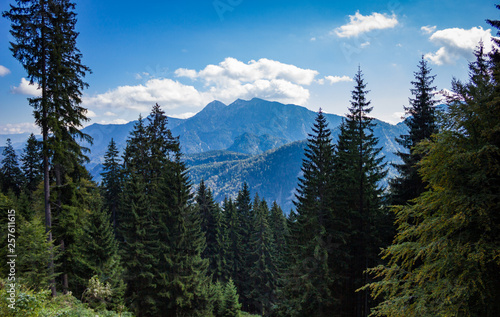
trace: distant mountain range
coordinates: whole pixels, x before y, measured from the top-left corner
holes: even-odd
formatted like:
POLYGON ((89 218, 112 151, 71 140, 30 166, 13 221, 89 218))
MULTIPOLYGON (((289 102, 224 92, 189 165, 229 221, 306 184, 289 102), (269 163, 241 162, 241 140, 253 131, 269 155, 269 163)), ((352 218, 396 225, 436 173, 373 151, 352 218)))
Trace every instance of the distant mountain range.
MULTIPOLYGON (((253 193, 258 192, 261 197, 269 201, 276 200, 286 210, 292 208, 293 194, 296 186, 307 138, 316 117, 317 113, 300 106, 267 101, 255 98, 248 101, 238 99, 229 106, 214 100, 193 117, 186 119, 169 118, 169 126, 174 136, 179 136, 182 150, 185 155, 185 160, 190 169, 190 175, 195 187, 203 178, 214 192, 216 199, 221 201, 226 195, 234 197, 245 180, 253 193)), ((136 121, 120 125, 91 124, 82 131, 92 136, 94 141, 91 147, 90 162, 87 167, 96 180, 100 180, 101 164, 111 138, 116 141, 119 151, 123 149, 136 121)), ((387 162, 395 162, 399 159, 393 154, 400 149, 394 138, 406 132, 405 124, 392 125, 375 119, 376 126, 374 132, 378 138, 387 162)), ((325 114, 335 139, 338 134, 338 127, 342 121, 342 117, 334 114, 325 114)), ((388 178, 394 176, 394 172, 391 168, 388 178)))

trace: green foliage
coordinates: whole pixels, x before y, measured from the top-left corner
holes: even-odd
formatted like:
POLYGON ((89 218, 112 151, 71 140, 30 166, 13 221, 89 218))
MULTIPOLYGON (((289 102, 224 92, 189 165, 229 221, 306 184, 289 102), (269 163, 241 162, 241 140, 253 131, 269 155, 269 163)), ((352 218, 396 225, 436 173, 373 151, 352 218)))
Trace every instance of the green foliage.
POLYGON ((411 90, 411 94, 415 97, 409 99, 410 107, 405 107, 405 111, 408 116, 404 122, 409 129, 408 134, 401 135, 396 141, 403 146, 405 152, 397 152, 403 163, 394 165, 398 171, 400 175, 391 180, 391 203, 395 205, 402 205, 419 196, 425 189, 426 185, 422 180, 418 172, 418 167, 415 165, 421 160, 422 156, 415 151, 415 146, 423 140, 430 139, 431 135, 437 132, 437 120, 434 107, 437 102, 433 97, 436 87, 432 85, 436 75, 430 75, 431 71, 423 55, 418 67, 418 72, 414 73, 415 79, 412 83, 414 87, 411 90))
POLYGON ((476 61, 470 64, 470 79, 469 83, 453 82, 454 97, 449 100, 448 111, 444 116, 442 130, 430 141, 423 142, 418 148, 423 157, 419 165, 423 180, 429 183, 429 189, 413 201, 413 205, 401 206, 395 209, 398 229, 393 245, 383 250, 383 256, 389 263, 370 270, 382 279, 369 285, 373 295, 383 297, 383 301, 377 306, 373 313, 378 316, 496 316, 500 310, 499 246, 500 226, 498 194, 500 190, 500 132, 498 82, 492 77, 491 66, 481 44, 475 53, 476 61))
POLYGON ((232 280, 233 279, 229 279, 224 288, 223 295, 223 300, 219 312, 219 316, 224 317, 232 317, 239 316, 241 309, 241 303, 240 305, 237 289, 232 280))
POLYGON ((34 192, 43 179, 43 160, 41 144, 36 138, 33 132, 28 139, 23 154, 21 155, 22 167, 21 167, 25 177, 25 186, 29 193, 34 192))
POLYGON ((2 165, 0 169, 1 181, 1 189, 3 193, 7 193, 11 191, 18 196, 20 194, 21 190, 24 180, 24 176, 21 171, 19 167, 16 153, 12 146, 11 140, 7 138, 7 145, 4 149, 2 154, 3 158, 1 162, 2 165))
POLYGON ((117 213, 119 206, 118 204, 122 188, 122 171, 118 156, 118 150, 113 139, 111 139, 106 153, 104 157, 105 160, 103 164, 102 178, 102 182, 101 186, 103 190, 104 207, 111 217, 113 228, 116 232, 116 227, 117 213))
POLYGON ((53 250, 57 259, 58 249, 54 246, 52 241, 48 241, 44 223, 38 213, 31 221, 18 216, 17 221, 18 230, 17 231, 17 240, 16 251, 18 255, 16 268, 19 276, 27 288, 38 290, 46 289, 52 276, 47 268, 47 264, 51 256, 53 250))
POLYGON ((334 232, 329 232, 332 221, 332 196, 333 148, 331 134, 324 116, 320 110, 313 128, 313 134, 310 134, 302 167, 303 175, 299 180, 296 198, 296 211, 293 215, 294 221, 289 223, 288 260, 290 264, 285 275, 280 300, 281 310, 284 315, 299 316, 309 315, 320 316, 331 316, 336 300, 331 292, 335 277, 329 265, 330 248, 326 242, 334 232))

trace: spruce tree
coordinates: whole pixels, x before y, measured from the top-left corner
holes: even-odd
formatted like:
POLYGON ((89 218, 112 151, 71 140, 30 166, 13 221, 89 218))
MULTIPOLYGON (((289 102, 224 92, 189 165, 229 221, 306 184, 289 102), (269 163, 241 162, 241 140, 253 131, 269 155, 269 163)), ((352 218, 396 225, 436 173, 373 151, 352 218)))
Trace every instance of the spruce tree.
MULTIPOLYGON (((20 61, 27 72, 27 76, 31 83, 37 84, 41 90, 41 96, 28 99, 34 110, 35 122, 41 129, 42 133, 45 215, 45 222, 49 241, 52 241, 52 231, 51 190, 50 177, 49 173, 52 165, 56 180, 56 190, 62 188, 66 173, 72 173, 71 177, 74 181, 85 172, 81 164, 85 157, 77 139, 82 139, 91 142, 91 138, 80 131, 83 122, 87 121, 86 109, 80 106, 82 91, 87 85, 82 78, 91 70, 81 63, 82 56, 75 44, 79 33, 75 32, 76 20, 75 5, 67 0, 17 0, 15 6, 11 6, 9 11, 3 12, 3 16, 11 20, 11 31, 14 41, 10 43, 13 56, 20 61)), ((52 295, 56 296, 55 280, 51 284, 52 295)), ((63 202, 57 202, 56 206, 61 206, 63 202)), ((49 264, 53 271, 53 260, 49 264)), ((68 196, 59 194, 59 197, 68 196)))
POLYGON ((2 175, 2 182, 1 186, 2 192, 7 194, 11 190, 17 197, 20 194, 24 177, 19 167, 17 156, 14 149, 10 138, 7 139, 7 144, 2 153, 3 157, 1 164, 0 172, 2 175))
POLYGON ((244 262, 244 248, 242 244, 242 239, 240 227, 241 222, 234 203, 231 198, 226 197, 223 206, 225 219, 227 243, 226 248, 226 272, 225 279, 228 280, 229 278, 234 279, 240 277, 243 270, 244 262))
POLYGON ((24 173, 25 179, 25 186, 29 193, 33 193, 37 188, 43 178, 43 158, 41 150, 41 144, 36 138, 34 134, 31 134, 27 141, 26 146, 24 152, 21 156, 22 165, 21 167, 24 173))
POLYGON ((272 308, 276 302, 276 293, 278 276, 277 257, 276 246, 271 227, 269 223, 269 210, 267 204, 263 199, 261 202, 256 194, 253 206, 254 214, 253 213, 252 229, 249 244, 249 257, 251 264, 249 271, 249 279, 251 282, 251 290, 249 295, 252 309, 261 316, 270 316, 272 308))
POLYGON ((366 96, 368 92, 360 68, 354 78, 356 84, 352 92, 351 103, 348 114, 341 124, 339 137, 334 157, 334 202, 337 215, 345 219, 346 225, 343 229, 347 236, 346 243, 343 248, 348 255, 344 277, 344 288, 342 292, 341 303, 342 314, 353 316, 368 316, 371 304, 367 291, 357 292, 355 291, 368 282, 368 276, 363 272, 376 263, 379 249, 384 244, 382 229, 387 217, 382 208, 383 202, 382 198, 383 190, 379 183, 386 175, 384 160, 380 155, 381 149, 377 147, 378 140, 373 133, 374 124, 369 114, 372 109, 366 96))
POLYGON ((214 200, 211 190, 205 186, 203 179, 199 185, 196 197, 196 207, 201 219, 201 229, 204 233, 206 242, 206 247, 202 254, 202 258, 209 260, 209 272, 213 277, 214 280, 221 280, 225 277, 223 276, 224 264, 224 245, 225 241, 224 236, 221 211, 218 205, 214 200))
POLYGON ((127 286, 125 295, 127 306, 136 312, 140 312, 142 316, 153 316, 158 313, 156 306, 156 279, 153 269, 158 260, 155 253, 157 247, 158 235, 152 214, 151 201, 148 196, 148 187, 145 166, 140 164, 146 160, 147 149, 144 120, 141 116, 131 132, 124 152, 123 163, 124 174, 121 211, 118 215, 118 236, 121 243, 122 257, 125 269, 125 279, 127 286))
POLYGON ((82 271, 78 277, 81 284, 86 285, 88 280, 93 276, 97 276, 101 282, 110 284, 112 293, 112 298, 107 309, 116 310, 118 306, 123 304, 123 298, 125 287, 123 276, 123 269, 119 253, 118 244, 114 234, 112 224, 108 212, 104 209, 100 210, 98 209, 91 214, 85 227, 81 238, 78 242, 82 251, 82 256, 77 259, 82 271))
POLYGON ((430 140, 422 142, 416 149, 423 155, 419 171, 429 185, 427 190, 414 200, 414 204, 399 207, 396 211, 397 234, 393 244, 382 251, 382 256, 389 261, 387 266, 379 266, 371 270, 382 279, 370 285, 373 296, 383 296, 383 300, 374 311, 375 316, 496 316, 500 310, 500 286, 498 252, 500 232, 500 207, 497 199, 500 188, 500 122, 498 115, 500 110, 498 82, 492 70, 495 66, 484 53, 482 43, 475 52, 476 60, 470 64, 470 78, 468 84, 454 80, 452 84, 454 94, 448 102, 448 109, 443 118, 443 124, 439 132, 430 140))
POLYGON ((434 107, 437 102, 433 97, 436 87, 432 85, 436 76, 431 74, 431 70, 423 56, 418 66, 418 71, 414 73, 415 80, 411 82, 414 87, 410 90, 414 98, 409 98, 410 107, 404 107, 407 117, 404 122, 408 129, 408 134, 401 135, 396 141, 403 147, 405 151, 396 153, 402 160, 402 164, 394 164, 400 175, 390 181, 391 191, 391 203, 395 205, 407 204, 412 199, 418 197, 425 189, 426 185, 422 180, 418 172, 417 163, 421 160, 421 155, 415 152, 415 146, 423 140, 430 139, 431 135, 437 132, 435 108, 434 107))
POLYGON ((251 290, 250 282, 248 278, 249 274, 249 269, 252 264, 247 251, 249 248, 251 227, 253 215, 250 190, 246 181, 238 193, 235 203, 239 223, 237 229, 239 231, 240 243, 238 252, 241 254, 242 266, 239 271, 235 271, 232 277, 235 284, 238 290, 242 304, 243 310, 249 310, 250 302, 249 298, 251 290))
POLYGON ((285 275, 281 299, 282 310, 285 315, 300 316, 330 316, 335 312, 336 303, 332 289, 337 278, 329 265, 332 256, 337 257, 329 247, 328 241, 338 234, 330 230, 332 226, 332 197, 333 149, 331 133, 324 115, 320 109, 309 137, 302 166, 303 176, 299 178, 299 183, 296 196, 294 219, 289 225, 290 234, 288 244, 290 266, 285 275))
POLYGON ((103 190, 104 206, 105 210, 109 213, 113 227, 113 229, 116 233, 117 223, 117 215, 122 187, 121 181, 122 177, 122 171, 118 156, 119 153, 115 142, 112 138, 104 157, 103 172, 101 172, 102 178, 102 182, 101 186, 103 190))

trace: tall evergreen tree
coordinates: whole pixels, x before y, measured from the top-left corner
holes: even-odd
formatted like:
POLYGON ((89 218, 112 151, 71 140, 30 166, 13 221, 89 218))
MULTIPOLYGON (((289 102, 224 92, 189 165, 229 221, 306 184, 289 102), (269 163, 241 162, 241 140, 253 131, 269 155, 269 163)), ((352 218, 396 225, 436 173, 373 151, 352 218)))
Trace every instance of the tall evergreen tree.
POLYGON ((431 74, 431 70, 423 56, 418 66, 418 71, 414 73, 415 80, 411 82, 414 87, 410 90, 414 98, 409 98, 410 107, 404 107, 407 117, 404 122, 408 128, 408 134, 401 135, 396 141, 404 148, 405 152, 397 152, 397 155, 402 159, 402 164, 394 164, 400 175, 391 181, 391 203, 395 205, 405 204, 418 196, 425 191, 426 184, 422 180, 418 172, 417 163, 421 160, 421 155, 415 151, 415 146, 423 140, 430 139, 431 135, 437 132, 435 110, 434 106, 438 102, 433 98, 436 87, 432 85, 436 76, 431 74))
POLYGON ((118 156, 119 153, 115 142, 112 138, 104 157, 105 160, 103 164, 103 172, 101 172, 102 178, 102 183, 104 203, 104 207, 111 217, 113 228, 116 233, 117 221, 117 215, 122 187, 121 181, 122 177, 122 171, 118 156))
POLYGON ((251 285, 248 278, 249 274, 249 269, 252 264, 247 251, 249 249, 251 228, 253 213, 250 190, 246 181, 238 193, 235 203, 239 223, 237 228, 239 232, 240 241, 239 250, 238 252, 241 254, 242 266, 239 271, 235 271, 232 277, 235 284, 238 290, 243 309, 248 311, 250 308, 250 299, 251 285))
POLYGON ((227 243, 226 248, 226 270, 227 274, 226 279, 232 279, 239 278, 243 270, 244 262, 244 248, 242 244, 242 239, 240 227, 240 218, 237 212, 235 204, 231 198, 225 198, 223 206, 225 219, 227 243))
POLYGON ((368 316, 370 305, 368 291, 356 292, 356 290, 368 282, 368 276, 363 272, 377 261, 378 249, 383 246, 381 227, 387 217, 382 208, 382 198, 383 190, 379 183, 386 175, 383 159, 380 155, 381 149, 377 147, 378 140, 373 133, 374 124, 369 114, 372 109, 366 96, 368 92, 360 68, 354 78, 356 85, 352 91, 351 104, 349 111, 340 128, 340 133, 334 157, 334 188, 336 209, 347 221, 347 226, 343 228, 349 233, 345 250, 349 255, 342 298, 342 314, 346 316, 368 316))
MULTIPOLYGON (((313 126, 313 133, 309 135, 308 142, 302 166, 303 175, 299 180, 296 198, 296 211, 293 217, 294 221, 289 224, 290 236, 288 243, 290 267, 285 276, 282 294, 282 310, 285 315, 298 316, 330 316, 335 313, 336 301, 331 289, 338 278, 329 266, 330 257, 336 255, 329 253, 335 251, 328 248, 327 241, 333 237, 338 238, 337 233, 330 230, 332 223, 332 197, 333 149, 331 131, 328 127, 325 116, 320 110, 313 126)), ((341 260, 339 256, 336 260, 341 260)))
POLYGON ((4 193, 8 193, 9 189, 17 196, 20 194, 23 181, 23 175, 19 167, 17 156, 14 149, 10 138, 7 139, 7 144, 2 153, 3 157, 1 164, 0 172, 2 175, 2 181, 1 188, 4 193))
POLYGON ((251 282, 251 289, 249 296, 252 310, 262 316, 267 316, 271 315, 271 310, 276 302, 276 294, 278 274, 276 246, 271 227, 269 223, 269 210, 267 204, 263 199, 261 202, 256 194, 253 206, 254 213, 253 216, 252 227, 249 244, 248 256, 252 264, 249 268, 249 279, 251 282))
MULTIPOLYGON (((53 164, 58 188, 62 186, 62 182, 66 179, 63 174, 72 172, 81 174, 83 169, 80 164, 84 157, 81 146, 77 142, 78 138, 91 142, 91 138, 80 131, 82 123, 88 120, 86 116, 86 109, 80 106, 82 91, 87 85, 82 78, 91 70, 81 63, 82 56, 75 44, 78 34, 75 30, 76 20, 75 5, 67 0, 17 0, 15 6, 11 6, 9 11, 3 12, 3 16, 11 20, 11 33, 15 41, 11 43, 11 50, 15 58, 19 60, 27 72, 27 76, 31 83, 37 84, 41 89, 42 93, 40 97, 30 98, 29 102, 34 108, 35 121, 42 131, 45 214, 46 231, 48 232, 48 240, 52 242, 52 220, 50 186, 50 164, 53 164)), ((52 295, 56 295, 54 280, 51 284, 52 295)), ((53 267, 52 259, 48 266, 53 267)), ((76 175, 71 175, 74 180, 76 175)))
POLYGON ((205 186, 203 179, 199 185, 196 197, 196 207, 201 219, 201 229, 204 233, 206 242, 206 247, 202 254, 202 258, 209 260, 209 273, 213 276, 214 280, 224 280, 223 272, 225 264, 224 253, 224 243, 225 243, 222 220, 222 216, 220 208, 214 200, 211 190, 205 186))
POLYGON ((123 257, 126 268, 126 279, 128 284, 126 296, 132 307, 139 316, 157 316, 204 315, 210 304, 208 265, 208 260, 202 259, 201 255, 206 246, 199 213, 191 205, 190 183, 187 177, 186 167, 181 161, 180 146, 177 138, 173 138, 167 126, 167 119, 160 107, 155 105, 148 119, 148 125, 140 118, 133 131, 125 149, 124 158, 124 176, 123 207, 119 220, 119 233, 122 240, 123 257))
POLYGON ((21 167, 25 175, 26 189, 31 193, 35 191, 37 187, 43 179, 43 158, 41 150, 41 144, 36 138, 34 134, 31 134, 27 141, 26 148, 25 146, 24 152, 21 156, 22 165, 21 167))
POLYGON ((475 51, 476 61, 470 64, 470 79, 468 83, 452 82, 454 95, 449 101, 440 132, 431 139, 423 142, 417 148, 424 156, 419 164, 423 180, 429 183, 428 190, 421 194, 412 205, 400 206, 396 213, 398 232, 393 244, 381 253, 388 261, 388 265, 376 267, 371 271, 381 277, 380 281, 370 285, 374 296, 383 295, 383 300, 374 311, 375 316, 496 316, 500 310, 500 285, 498 253, 500 242, 500 208, 498 197, 500 190, 500 122, 498 114, 500 110, 498 82, 494 78, 489 59, 481 46, 475 51))
POLYGON ((83 234, 79 242, 82 255, 76 261, 81 267, 82 272, 78 277, 81 284, 86 285, 88 280, 95 275, 104 283, 110 283, 112 294, 112 299, 109 303, 108 309, 116 310, 118 306, 123 304, 123 299, 125 288, 123 277, 123 268, 119 254, 118 243, 115 237, 108 212, 104 209, 101 210, 97 209, 91 214, 88 222, 83 230, 83 234))

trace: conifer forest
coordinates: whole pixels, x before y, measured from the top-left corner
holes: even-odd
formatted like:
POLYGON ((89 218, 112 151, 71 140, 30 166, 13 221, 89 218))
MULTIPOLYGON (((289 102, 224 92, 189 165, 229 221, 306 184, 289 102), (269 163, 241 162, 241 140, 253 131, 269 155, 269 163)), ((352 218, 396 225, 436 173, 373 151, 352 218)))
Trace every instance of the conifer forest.
MULTIPOLYGON (((396 153, 400 161, 388 164, 381 153, 382 147, 373 132, 376 124, 371 114, 370 83, 365 80, 362 65, 353 71, 350 100, 336 136, 320 108, 310 129, 291 210, 285 210, 276 202, 264 200, 243 181, 236 196, 228 196, 220 203, 207 183, 192 184, 178 135, 173 135, 162 104, 152 102, 149 115, 137 119, 122 151, 112 138, 106 150, 98 183, 85 167, 93 139, 81 129, 89 119, 87 110, 82 104, 82 92, 88 87, 84 77, 92 72, 78 48, 77 16, 71 0, 16 0, 2 16, 10 22, 12 39, 10 51, 26 72, 28 80, 40 86, 41 95, 27 99, 42 137, 29 136, 22 151, 15 151, 9 139, 5 145, 0 166, 0 246, 0 316, 298 316, 310 317, 351 316, 500 316, 500 40, 494 38, 492 53, 485 53, 483 42, 477 43, 467 81, 454 80, 444 105, 435 98, 435 74, 426 59, 415 60, 408 105, 404 106, 406 132, 395 139, 403 150, 396 153), (10 239, 15 236, 15 259, 12 255, 10 239), (388 168, 396 169, 398 175, 388 178, 388 168), (15 279, 9 264, 15 262, 15 279), (15 221, 15 235, 10 231, 15 221)), ((486 20, 496 32, 500 29, 500 20, 486 20)))

